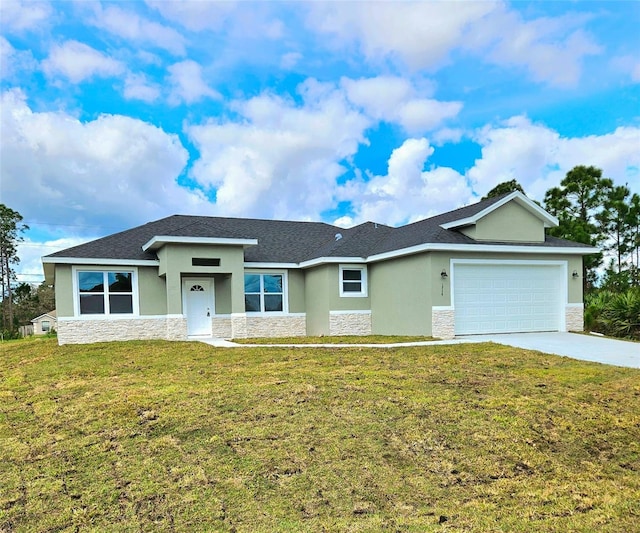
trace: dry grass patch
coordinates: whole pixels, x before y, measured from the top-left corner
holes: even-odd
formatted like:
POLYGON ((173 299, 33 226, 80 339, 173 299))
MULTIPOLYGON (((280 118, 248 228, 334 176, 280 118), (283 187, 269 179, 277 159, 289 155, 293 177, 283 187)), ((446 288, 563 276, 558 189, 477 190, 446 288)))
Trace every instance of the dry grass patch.
POLYGON ((429 341, 436 340, 432 337, 418 336, 395 336, 377 335, 359 336, 352 335, 348 336, 307 336, 295 337, 273 338, 261 338, 233 339, 233 342, 239 344, 267 344, 271 345, 296 344, 302 345, 311 344, 386 344, 409 343, 429 341))
POLYGON ((54 341, 3 345, 0 369, 0 531, 588 531, 636 531, 640 518, 640 372, 561 358, 490 344, 383 349, 335 348, 242 348, 226 350, 195 343, 139 342, 57 347, 54 341))

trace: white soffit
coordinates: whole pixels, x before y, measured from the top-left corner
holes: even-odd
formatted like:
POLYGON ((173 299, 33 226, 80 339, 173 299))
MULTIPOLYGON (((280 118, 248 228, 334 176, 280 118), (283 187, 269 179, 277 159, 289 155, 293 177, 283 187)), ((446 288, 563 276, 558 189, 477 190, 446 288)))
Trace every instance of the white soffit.
POLYGON ((241 246, 246 247, 259 244, 257 239, 227 238, 203 237, 169 236, 155 236, 141 247, 143 251, 154 251, 166 244, 170 243, 189 244, 220 245, 241 246))

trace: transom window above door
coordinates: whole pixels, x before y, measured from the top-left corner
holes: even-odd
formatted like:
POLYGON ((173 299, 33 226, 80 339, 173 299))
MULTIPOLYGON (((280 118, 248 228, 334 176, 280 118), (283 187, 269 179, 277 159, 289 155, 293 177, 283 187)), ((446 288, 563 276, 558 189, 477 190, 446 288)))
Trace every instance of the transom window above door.
POLYGON ((245 308, 246 312, 259 312, 263 313, 284 311, 284 274, 246 273, 244 277, 245 295, 245 308))

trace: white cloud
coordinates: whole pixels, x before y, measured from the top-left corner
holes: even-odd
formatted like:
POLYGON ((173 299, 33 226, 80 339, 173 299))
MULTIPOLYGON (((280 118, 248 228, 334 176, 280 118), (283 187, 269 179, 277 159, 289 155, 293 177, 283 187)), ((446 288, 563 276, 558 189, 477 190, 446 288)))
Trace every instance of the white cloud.
POLYGON ((306 219, 318 219, 321 212, 333 205, 337 178, 346 171, 340 162, 353 156, 357 151, 360 143, 364 143, 363 133, 370 123, 366 117, 350 108, 342 92, 333 86, 309 80, 298 88, 304 104, 296 105, 293 101, 269 94, 264 94, 246 101, 236 101, 233 107, 241 118, 239 122, 213 121, 201 126, 191 126, 187 133, 200 151, 200 158, 192 168, 192 177, 205 186, 217 189, 216 208, 227 215, 306 219))
POLYGON ((453 52, 459 50, 490 63, 517 68, 525 67, 534 81, 563 86, 575 86, 582 73, 582 63, 585 57, 599 53, 603 50, 581 27, 591 16, 572 13, 556 17, 542 17, 525 21, 519 11, 502 2, 376 2, 312 3, 307 24, 309 30, 334 36, 329 47, 344 48, 356 46, 370 63, 383 64, 388 61, 407 66, 413 70, 436 69, 448 63, 453 52))
POLYGON ((523 20, 519 13, 502 9, 495 11, 485 24, 474 28, 476 36, 471 38, 469 45, 478 46, 477 39, 484 40, 489 46, 484 60, 503 66, 523 66, 529 71, 532 79, 538 82, 545 82, 559 86, 576 86, 582 74, 582 62, 586 56, 599 54, 601 49, 585 31, 576 27, 585 22, 587 17, 574 14, 555 18, 545 17, 528 21, 523 20))
POLYGON ((168 68, 169 73, 168 80, 172 87, 169 102, 175 106, 182 102, 189 104, 199 101, 205 98, 219 99, 221 96, 218 92, 208 86, 202 77, 202 67, 194 61, 190 60, 186 60, 172 65, 168 68))
POLYGON ((437 127, 445 120, 457 116, 462 108, 462 102, 441 102, 431 99, 416 99, 405 103, 398 109, 398 121, 408 133, 413 134, 429 131, 437 127))
POLYGON ((633 191, 640 192, 640 128, 622 127, 609 134, 597 136, 563 138, 555 131, 541 124, 532 123, 527 117, 518 116, 512 118, 497 126, 490 125, 477 132, 475 139, 482 147, 482 156, 467 173, 476 192, 482 195, 501 182, 516 178, 530 196, 541 201, 547 189, 559 184, 569 170, 578 165, 592 165, 602 169, 604 175, 621 185, 627 183, 633 191))
POLYGON ((355 220, 360 222, 368 220, 396 225, 417 220, 461 206, 470 202, 472 198, 472 192, 464 176, 450 168, 442 167, 424 171, 427 161, 434 151, 427 140, 423 138, 417 139, 408 139, 398 148, 393 151, 389 159, 387 176, 373 176, 369 181, 359 180, 348 183, 342 192, 341 199, 352 201, 356 212, 355 220))
POLYGON ((281 58, 280 64, 281 68, 286 70, 290 70, 294 68, 299 62, 303 58, 302 54, 295 52, 291 52, 284 54, 281 58))
POLYGON ((456 144, 461 141, 465 134, 464 130, 456 128, 443 128, 433 133, 431 140, 437 146, 441 146, 448 143, 456 144))
POLYGON ((449 53, 463 41, 468 26, 481 20, 498 5, 494 2, 338 2, 326 3, 312 4, 308 25, 311 30, 334 35, 338 42, 348 46, 355 42, 370 61, 380 61, 386 59, 399 59, 413 69, 434 67, 446 60, 449 53))
POLYGON ((141 100, 150 103, 155 101, 160 97, 161 93, 160 89, 157 85, 150 83, 144 74, 130 74, 126 76, 123 94, 126 99, 133 100, 141 100))
POLYGON ((223 26, 231 13, 235 10, 236 2, 231 1, 219 2, 192 1, 190 2, 168 2, 164 0, 147 0, 147 4, 158 11, 166 20, 176 22, 193 31, 201 31, 206 29, 213 30, 218 30, 223 26))
POLYGON ((209 205, 199 194, 181 188, 175 181, 186 165, 188 154, 177 137, 140 120, 117 115, 103 115, 92 121, 82 122, 62 112, 35 112, 26 104, 24 95, 16 89, 1 94, 1 128, 4 137, 0 147, 2 169, 1 198, 28 219, 41 220, 44 215, 48 222, 85 225, 89 224, 125 228, 174 213, 200 213, 209 205))
POLYGON ((74 83, 79 83, 95 76, 104 77, 112 77, 121 74, 125 69, 123 64, 94 49, 83 43, 73 40, 52 46, 47 59, 43 61, 43 68, 46 74, 52 77, 62 75, 74 83))
POLYGON ((0 5, 0 17, 2 21, 3 31, 15 33, 38 28, 51 17, 52 10, 49 2, 41 1, 1 0, 0 5))
POLYGON ((3 80, 11 79, 20 72, 35 70, 37 64, 30 50, 16 50, 7 39, 0 35, 0 76, 3 80))
POLYGON ((640 59, 631 55, 624 55, 613 58, 611 63, 615 70, 622 73, 631 79, 632 82, 636 83, 640 83, 640 59))
POLYGON ((416 90, 408 80, 402 78, 385 76, 380 77, 356 80, 343 78, 342 83, 351 102, 358 106, 362 107, 367 114, 376 119, 400 124, 410 134, 419 134, 433 129, 446 119, 455 117, 463 107, 461 102, 442 102, 432 99, 418 97, 416 90))
POLYGON ((96 4, 96 11, 92 23, 96 26, 135 43, 149 44, 153 46, 167 51, 175 55, 184 56, 186 52, 186 39, 175 30, 144 18, 131 10, 125 10, 113 5, 102 9, 96 4))
POLYGON ((21 261, 14 270, 19 273, 17 276, 18 282, 33 283, 41 283, 44 279, 44 274, 41 256, 48 255, 84 243, 99 237, 94 237, 67 237, 49 240, 37 241, 27 238, 17 246, 17 254, 21 261))

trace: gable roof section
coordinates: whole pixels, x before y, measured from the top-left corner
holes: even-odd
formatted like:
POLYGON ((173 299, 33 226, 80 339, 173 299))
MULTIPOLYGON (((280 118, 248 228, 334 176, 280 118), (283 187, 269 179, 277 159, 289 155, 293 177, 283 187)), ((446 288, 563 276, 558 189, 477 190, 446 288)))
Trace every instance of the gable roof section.
POLYGON ((38 316, 31 320, 32 324, 43 318, 47 317, 53 320, 57 320, 57 312, 58 311, 55 310, 48 312, 38 316))
POLYGON ((545 228, 558 226, 558 219, 549 214, 542 208, 532 201, 519 191, 515 191, 494 198, 492 202, 474 204, 475 210, 471 209, 465 214, 459 212, 463 210, 450 211, 450 215, 457 212, 457 218, 441 223, 442 229, 452 229, 476 224, 477 221, 509 202, 514 201, 538 218, 542 220, 545 228))
POLYGON ((556 225, 558 221, 520 193, 516 192, 483 201, 397 228, 370 222, 346 229, 320 222, 288 221, 236 218, 174 215, 43 257, 43 263, 108 264, 159 264, 155 250, 164 244, 172 242, 200 244, 239 245, 244 247, 245 264, 283 264, 305 266, 327 262, 349 261, 362 262, 422 251, 438 249, 492 251, 513 251, 528 248, 554 253, 560 248, 568 253, 585 254, 598 251, 583 244, 547 236, 544 243, 530 243, 478 242, 455 229, 473 223, 508 202, 515 201, 542 219, 545 225, 556 225))

